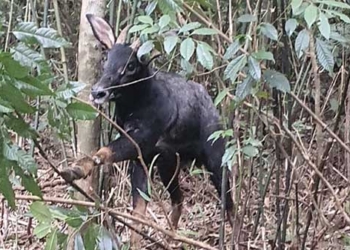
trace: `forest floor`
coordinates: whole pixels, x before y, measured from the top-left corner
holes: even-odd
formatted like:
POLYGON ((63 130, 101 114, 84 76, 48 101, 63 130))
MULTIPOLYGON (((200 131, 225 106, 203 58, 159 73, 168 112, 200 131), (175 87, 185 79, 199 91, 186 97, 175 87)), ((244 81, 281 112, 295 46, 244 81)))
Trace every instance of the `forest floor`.
MULTIPOLYGON (((200 171, 193 171, 191 175, 189 172, 182 172, 180 176, 180 185, 185 197, 182 215, 177 233, 213 246, 218 247, 219 237, 220 215, 219 200, 217 194, 207 175, 200 171)), ((11 211, 3 200, 1 207, 1 220, 0 249, 44 249, 44 241, 35 237, 33 233, 36 223, 28 216, 30 201, 17 200, 17 210, 11 211)), ((309 232, 309 239, 318 239, 318 246, 314 249, 347 249, 345 241, 350 239, 350 227, 343 221, 341 216, 337 215, 335 219, 331 219, 336 210, 333 197, 327 192, 328 197, 323 197, 327 202, 322 208, 322 218, 315 228, 312 224, 309 232)), ((264 203, 264 228, 259 225, 255 238, 241 243, 242 249, 272 249, 270 244, 274 240, 276 229, 276 221, 274 205, 272 201, 274 196, 271 190, 266 196, 264 203)), ((44 159, 39 156, 35 156, 39 167, 38 176, 38 182, 44 196, 69 199, 69 188, 61 178, 55 174, 44 159)), ((125 170, 118 169, 118 185, 116 189, 116 200, 115 207, 122 212, 131 212, 130 191, 130 181, 125 170)), ((243 187, 242 201, 249 195, 242 231, 252 233, 258 206, 258 193, 253 187, 250 191, 243 187)), ((153 196, 147 210, 147 218, 165 228, 169 228, 164 211, 153 196)), ((297 240, 291 236, 295 230, 294 222, 296 209, 292 207, 291 212, 287 218, 291 225, 288 229, 287 240, 290 244, 285 249, 299 249, 297 240)), ((59 147, 47 146, 46 151, 54 164, 59 165, 59 159, 62 159, 59 147)), ((121 224, 116 223, 116 232, 120 232, 121 242, 127 242, 131 232, 121 224)), ((299 218, 299 228, 303 228, 305 224, 307 203, 300 197, 301 218, 299 218)), ((164 236, 150 228, 144 228, 145 233, 157 240, 164 240, 164 236)), ((171 209, 169 197, 166 193, 162 199, 165 209, 169 213, 171 209)), ((226 243, 230 245, 232 229, 226 221, 226 243)), ((172 249, 200 249, 189 247, 178 247, 179 243, 169 240, 168 242, 172 249)), ((143 239, 143 249, 158 249, 155 245, 143 239)), ((160 193, 164 189, 156 175, 155 182, 156 192, 160 193)), ((25 195, 29 193, 18 185, 15 189, 17 194, 25 195)), ((306 245, 308 249, 314 241, 309 240, 306 245)), ((74 160, 70 156, 69 165, 74 160)), ((57 206, 70 207, 57 203, 57 206)), ((347 193, 348 188, 340 192, 347 193)), ((307 197, 301 191, 300 195, 307 197)))

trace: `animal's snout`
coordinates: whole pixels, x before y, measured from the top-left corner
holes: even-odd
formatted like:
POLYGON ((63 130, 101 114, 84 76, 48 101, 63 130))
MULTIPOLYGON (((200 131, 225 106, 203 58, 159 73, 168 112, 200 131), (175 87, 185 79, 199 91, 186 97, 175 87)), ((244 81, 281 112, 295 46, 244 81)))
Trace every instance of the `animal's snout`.
POLYGON ((92 97, 95 99, 99 99, 104 98, 107 94, 107 92, 105 91, 96 91, 92 90, 91 93, 92 97))
POLYGON ((101 104, 105 102, 108 98, 110 93, 106 90, 103 88, 99 86, 93 86, 91 90, 90 96, 90 100, 96 103, 97 104, 101 104))

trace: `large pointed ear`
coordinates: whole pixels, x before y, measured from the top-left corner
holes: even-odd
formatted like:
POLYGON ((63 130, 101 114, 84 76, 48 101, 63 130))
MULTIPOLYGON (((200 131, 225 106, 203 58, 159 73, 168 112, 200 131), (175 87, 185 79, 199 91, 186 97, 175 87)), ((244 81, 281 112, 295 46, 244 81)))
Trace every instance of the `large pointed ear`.
POLYGON ((114 33, 112 28, 103 18, 90 14, 86 14, 86 17, 91 26, 94 35, 97 39, 98 40, 110 50, 115 43, 115 38, 114 33))

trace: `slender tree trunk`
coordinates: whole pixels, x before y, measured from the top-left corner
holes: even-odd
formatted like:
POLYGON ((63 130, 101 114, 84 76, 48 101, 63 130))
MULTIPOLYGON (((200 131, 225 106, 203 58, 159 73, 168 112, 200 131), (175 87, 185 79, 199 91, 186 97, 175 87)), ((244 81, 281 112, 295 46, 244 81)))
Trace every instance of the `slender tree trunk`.
MULTIPOLYGON (((78 80, 83 83, 87 84, 86 88, 81 92, 79 97, 87 101, 90 93, 91 86, 97 81, 100 71, 101 52, 97 50, 98 42, 94 36, 86 18, 86 14, 89 13, 99 16, 104 16, 106 5, 105 0, 83 0, 82 5, 80 23, 78 55, 78 80)), ((99 147, 99 131, 100 129, 98 119, 94 121, 82 121, 77 124, 78 128, 77 137, 77 148, 79 153, 87 154, 89 155, 99 147)))
MULTIPOLYGON (((102 53, 98 49, 98 42, 95 38, 88 22, 87 23, 86 14, 90 13, 99 16, 103 17, 105 12, 106 4, 105 0, 82 0, 82 6, 80 20, 78 52, 78 81, 87 84, 86 88, 79 94, 80 99, 88 100, 92 85, 95 84, 99 76, 101 67, 99 66, 101 61, 102 53)), ((100 131, 99 120, 97 119, 94 121, 81 121, 77 123, 77 151, 81 154, 90 155, 99 148, 99 137, 100 131)), ((94 171, 97 173, 85 180, 82 180, 77 183, 85 192, 90 193, 90 186, 96 191, 98 182, 98 171, 94 171)), ((67 248, 69 250, 75 249, 74 247, 75 235, 72 229, 69 233, 70 237, 67 248)), ((77 193, 73 194, 78 200, 83 198, 77 193)), ((88 227, 88 223, 84 228, 81 228, 80 233, 88 227)))

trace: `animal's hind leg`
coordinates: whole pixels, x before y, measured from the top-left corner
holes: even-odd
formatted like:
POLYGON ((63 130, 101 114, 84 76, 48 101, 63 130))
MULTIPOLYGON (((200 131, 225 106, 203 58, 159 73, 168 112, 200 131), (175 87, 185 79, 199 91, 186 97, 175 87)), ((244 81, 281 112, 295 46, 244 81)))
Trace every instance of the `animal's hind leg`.
MULTIPOLYGON (((204 152, 202 159, 206 168, 212 173, 210 177, 221 199, 222 191, 222 178, 223 180, 221 163, 222 161, 222 156, 224 152, 224 143, 222 139, 218 139, 212 146, 212 141, 206 142, 204 152)), ((233 226, 233 202, 230 189, 229 182, 228 178, 225 180, 226 184, 226 211, 230 225, 233 226)))
MULTIPOLYGON (((147 201, 141 196, 140 191, 148 195, 147 188, 147 176, 145 172, 143 167, 139 161, 132 161, 130 166, 131 176, 132 191, 133 207, 133 215, 137 217, 144 217, 146 212, 147 205, 147 201)), ((140 243, 141 237, 140 235, 133 231, 132 230, 130 242, 132 249, 141 249, 140 243)), ((142 226, 139 224, 135 224, 135 228, 141 230, 142 226)))
POLYGON ((157 165, 159 174, 163 183, 170 195, 172 204, 172 208, 171 221, 174 228, 177 229, 179 220, 181 215, 182 209, 183 196, 179 184, 178 176, 180 169, 180 164, 175 153, 167 151, 160 154, 160 155, 157 161, 157 165))

